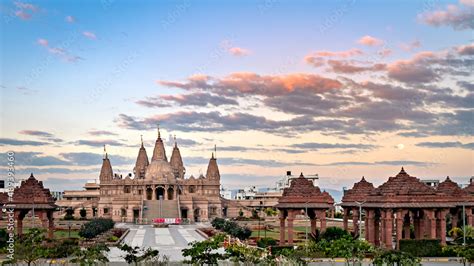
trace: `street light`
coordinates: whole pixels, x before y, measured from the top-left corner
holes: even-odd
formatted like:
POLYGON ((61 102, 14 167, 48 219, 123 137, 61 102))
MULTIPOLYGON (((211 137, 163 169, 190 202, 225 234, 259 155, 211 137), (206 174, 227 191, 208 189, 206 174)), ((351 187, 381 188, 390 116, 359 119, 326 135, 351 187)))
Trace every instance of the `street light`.
POLYGON ((361 202, 355 201, 355 202, 359 207, 359 222, 358 220, 359 228, 359 240, 361 240, 362 236, 362 228, 361 224, 362 220, 362 206, 366 201, 361 202))
MULTIPOLYGON (((306 221, 305 225, 306 223, 305 230, 305 244, 307 250, 308 247, 308 224, 306 221)), ((308 202, 310 201, 306 201, 305 204, 305 216, 307 216, 309 221, 308 208, 308 202)))

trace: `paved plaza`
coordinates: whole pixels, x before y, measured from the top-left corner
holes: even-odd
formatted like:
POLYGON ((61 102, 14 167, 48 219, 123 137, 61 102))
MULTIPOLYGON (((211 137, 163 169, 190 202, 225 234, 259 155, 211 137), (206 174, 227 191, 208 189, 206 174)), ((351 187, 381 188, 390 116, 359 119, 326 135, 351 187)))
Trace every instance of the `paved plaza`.
MULTIPOLYGON (((184 248, 188 247, 188 243, 195 241, 201 241, 205 239, 195 230, 203 225, 198 224, 194 225, 171 225, 167 228, 155 228, 150 225, 142 225, 124 224, 122 223, 117 225, 117 227, 130 228, 130 231, 124 239, 124 243, 133 246, 145 247, 146 248, 150 247, 159 251, 161 255, 167 255, 170 259, 170 261, 181 261, 184 259, 181 253, 184 248)), ((123 254, 117 247, 112 247, 108 255, 110 262, 124 262, 122 256, 123 254)))

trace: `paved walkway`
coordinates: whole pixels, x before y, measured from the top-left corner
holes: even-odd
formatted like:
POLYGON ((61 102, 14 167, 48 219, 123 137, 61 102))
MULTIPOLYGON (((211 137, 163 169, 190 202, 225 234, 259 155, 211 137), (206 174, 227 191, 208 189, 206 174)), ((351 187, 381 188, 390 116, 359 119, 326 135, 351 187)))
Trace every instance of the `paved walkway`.
MULTIPOLYGON (((170 259, 170 261, 181 261, 184 259, 181 253, 183 249, 188 247, 188 243, 195 241, 201 241, 205 239, 195 231, 201 225, 170 225, 169 228, 155 228, 150 225, 141 225, 127 224, 119 223, 116 227, 130 228, 130 231, 123 242, 131 246, 136 246, 148 248, 149 247, 159 250, 160 255, 167 255, 170 259)), ((122 259, 123 253, 118 248, 114 247, 109 252, 108 257, 111 262, 124 262, 123 257, 122 259)))

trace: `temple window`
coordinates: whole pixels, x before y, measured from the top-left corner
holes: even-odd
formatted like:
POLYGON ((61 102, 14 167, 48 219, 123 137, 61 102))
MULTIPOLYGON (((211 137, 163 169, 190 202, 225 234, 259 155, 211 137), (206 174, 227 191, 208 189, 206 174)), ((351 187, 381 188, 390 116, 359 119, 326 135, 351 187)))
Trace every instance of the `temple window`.
POLYGON ((109 209, 108 208, 104 208, 103 211, 104 214, 108 214, 109 213, 109 209))
POLYGON ((190 193, 195 193, 195 187, 196 186, 193 185, 189 186, 189 190, 188 188, 189 192, 190 193))
POLYGON ((130 193, 130 186, 125 186, 124 189, 124 193, 130 193))

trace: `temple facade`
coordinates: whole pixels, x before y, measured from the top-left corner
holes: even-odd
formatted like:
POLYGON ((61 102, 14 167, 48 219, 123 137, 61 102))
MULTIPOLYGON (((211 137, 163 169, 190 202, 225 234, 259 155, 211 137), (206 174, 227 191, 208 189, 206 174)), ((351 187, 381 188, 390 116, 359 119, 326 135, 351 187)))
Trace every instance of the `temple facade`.
POLYGON ((222 216, 222 207, 220 195, 220 175, 217 161, 213 153, 208 164, 206 175, 185 177, 186 172, 176 140, 171 153, 171 157, 168 161, 163 141, 158 130, 158 135, 150 161, 142 141, 133 171, 133 178, 131 175, 124 177, 114 174, 111 161, 106 152, 104 157, 99 177, 100 181, 99 196, 97 204, 97 215, 101 217, 111 217, 114 221, 131 222, 150 222, 156 218, 181 218, 193 221, 204 221, 222 216))

